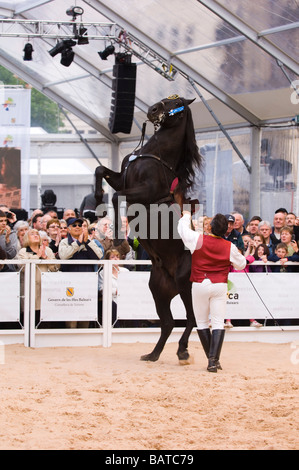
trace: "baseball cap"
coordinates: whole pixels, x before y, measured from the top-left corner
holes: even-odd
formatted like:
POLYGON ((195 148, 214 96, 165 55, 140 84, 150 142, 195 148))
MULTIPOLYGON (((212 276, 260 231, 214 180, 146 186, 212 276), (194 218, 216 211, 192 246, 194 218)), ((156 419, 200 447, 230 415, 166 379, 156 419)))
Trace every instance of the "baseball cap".
POLYGON ((230 214, 226 214, 225 217, 226 218, 228 222, 235 222, 235 218, 234 216, 230 214))
POLYGON ((75 224, 73 223, 80 222, 82 225, 83 221, 81 218, 77 218, 71 217, 67 219, 67 224, 68 228, 69 226, 75 224))

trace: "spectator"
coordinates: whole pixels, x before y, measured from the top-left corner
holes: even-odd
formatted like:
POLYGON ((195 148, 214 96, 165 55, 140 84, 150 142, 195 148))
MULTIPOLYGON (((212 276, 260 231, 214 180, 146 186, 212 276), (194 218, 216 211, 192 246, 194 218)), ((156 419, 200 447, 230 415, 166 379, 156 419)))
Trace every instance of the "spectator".
POLYGON ((266 244, 262 243, 255 248, 254 259, 257 261, 263 261, 265 264, 265 266, 261 265, 253 265, 249 267, 249 272, 266 272, 271 271, 271 268, 266 266, 270 253, 269 249, 266 244))
POLYGON ((293 212, 289 212, 286 216, 286 226, 290 226, 292 228, 294 227, 296 220, 296 216, 293 212))
POLYGON ((231 242, 232 242, 242 253, 244 249, 244 245, 241 233, 234 229, 234 226, 235 220, 234 216, 230 214, 226 214, 225 217, 226 218, 228 222, 228 226, 227 231, 224 236, 223 238, 231 242))
POLYGON ((32 213, 29 219, 28 218, 28 223, 32 228, 32 221, 35 216, 38 215, 41 217, 43 216, 43 211, 40 209, 35 209, 32 213))
POLYGON ((271 237, 272 231, 272 227, 269 221, 263 220, 259 223, 258 227, 258 231, 264 236, 265 242, 269 249, 270 255, 273 254, 274 250, 274 245, 271 237))
POLYGON ((285 212, 279 211, 279 210, 275 212, 273 220, 273 224, 271 238, 273 242, 274 246, 275 245, 280 242, 280 234, 281 228, 285 226, 286 216, 285 212))
MULTIPOLYGON (((117 289, 118 277, 120 272, 129 271, 124 267, 123 267, 118 264, 113 264, 112 269, 112 325, 114 325, 117 320, 117 289)), ((102 302, 103 284, 104 280, 103 275, 103 270, 100 270, 99 275, 99 281, 98 286, 99 286, 98 309, 98 320, 101 325, 102 323, 102 302)), ((120 260, 120 255, 119 251, 113 248, 114 249, 108 250, 105 254, 104 259, 111 260, 120 260)))
POLYGON ((205 216, 203 219, 203 233, 207 235, 210 234, 211 234, 211 222, 212 218, 210 217, 205 216))
POLYGON ((261 220, 262 220, 261 217, 257 216, 253 216, 250 220, 248 224, 247 229, 248 233, 252 235, 253 237, 258 231, 258 226, 261 220))
POLYGON ((43 215, 43 216, 40 223, 41 225, 41 229, 39 229, 46 232, 47 230, 47 225, 48 221, 52 219, 51 215, 47 213, 48 214, 43 215))
POLYGON ((297 243, 293 237, 293 228, 289 227, 290 226, 286 226, 281 229, 280 236, 281 242, 286 244, 287 248, 287 256, 292 256, 296 251, 297 253, 298 249, 297 243))
POLYGON ((255 248, 260 244, 265 244, 265 239, 263 235, 261 233, 257 232, 253 237, 253 244, 255 248))
POLYGON ((245 257, 251 255, 253 256, 254 252, 254 245, 253 238, 248 234, 244 234, 246 235, 242 235, 243 242, 244 244, 244 248, 243 253, 245 257))
MULTIPOLYGON (((10 271, 9 266, 10 265, 4 264, 0 264, 0 273, 2 272, 6 272, 10 271)), ((4 250, 0 247, 0 260, 6 260, 6 254, 4 250)))
POLYGON ((37 231, 42 230, 42 223, 43 213, 39 213, 38 211, 31 219, 31 227, 34 229, 39 230, 37 231))
POLYGON ((267 260, 275 262, 278 264, 279 262, 279 266, 272 266, 272 271, 275 272, 285 272, 289 271, 288 266, 285 266, 285 264, 288 260, 287 257, 288 249, 286 244, 281 242, 279 242, 275 247, 275 252, 274 254, 269 256, 267 260))
MULTIPOLYGON (((59 245, 58 255, 61 260, 97 260, 102 259, 104 253, 101 247, 96 244, 94 240, 89 240, 88 236, 88 232, 83 232, 83 219, 71 217, 67 219, 68 231, 68 237, 62 240, 59 245)), ((78 264, 66 265, 62 264, 61 271, 68 272, 94 272, 94 266, 89 264, 87 265, 78 264)), ((90 325, 88 321, 79 322, 75 321, 66 322, 66 325, 71 328, 86 328, 90 325)))
POLYGON ((61 239, 67 238, 68 234, 67 227, 67 222, 63 219, 61 219, 60 222, 60 231, 61 239))
POLYGON ((112 249, 113 243, 113 227, 112 220, 107 216, 98 220, 96 227, 95 233, 96 239, 100 242, 103 247, 105 252, 111 249, 112 249))
MULTIPOLYGON (((35 229, 30 228, 25 234, 23 241, 23 249, 22 247, 18 254, 18 259, 33 259, 52 260, 56 258, 50 248, 42 244, 40 233, 35 229)), ((35 301, 36 321, 36 325, 38 325, 40 321, 41 288, 41 272, 53 271, 54 272, 59 270, 59 265, 55 264, 44 264, 36 266, 36 291, 35 301)))
POLYGON ((14 231, 16 232, 18 240, 17 249, 18 252, 23 246, 23 239, 25 234, 28 230, 29 229, 29 225, 27 221, 22 221, 20 220, 19 222, 18 220, 14 226, 14 231))
POLYGON ((7 222, 7 218, 6 214, 2 211, 0 211, 0 247, 5 253, 7 259, 12 259, 16 257, 18 250, 17 251, 18 245, 18 241, 16 233, 12 230, 10 226, 7 222))
POLYGON ((72 209, 65 209, 63 214, 63 218, 66 222, 69 217, 76 218, 76 215, 74 210, 72 209))
POLYGON ((90 223, 94 223, 97 219, 96 212, 97 203, 94 195, 94 191, 84 197, 80 207, 79 212, 80 217, 89 219, 90 223))
POLYGON ((242 235, 248 234, 248 232, 245 227, 244 224, 244 220, 243 215, 237 212, 232 212, 232 216, 233 215, 235 219, 234 228, 236 230, 242 235))
POLYGON ((50 241, 49 246, 52 250, 56 258, 58 258, 58 247, 61 240, 60 225, 60 221, 56 218, 51 218, 47 223, 47 233, 50 238, 50 241))

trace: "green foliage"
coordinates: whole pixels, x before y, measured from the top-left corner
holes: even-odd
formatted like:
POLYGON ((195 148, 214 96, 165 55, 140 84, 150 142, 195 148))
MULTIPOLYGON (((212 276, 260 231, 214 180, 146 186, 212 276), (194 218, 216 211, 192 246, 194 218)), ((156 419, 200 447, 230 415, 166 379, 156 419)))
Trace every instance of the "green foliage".
MULTIPOLYGON (((59 109, 57 104, 32 87, 31 94, 31 127, 41 127, 49 133, 55 133, 59 132, 59 127, 63 127, 63 123, 62 121, 63 115, 59 109)), ((0 81, 7 85, 21 85, 25 87, 28 86, 25 82, 6 69, 2 66, 0 66, 0 81)))

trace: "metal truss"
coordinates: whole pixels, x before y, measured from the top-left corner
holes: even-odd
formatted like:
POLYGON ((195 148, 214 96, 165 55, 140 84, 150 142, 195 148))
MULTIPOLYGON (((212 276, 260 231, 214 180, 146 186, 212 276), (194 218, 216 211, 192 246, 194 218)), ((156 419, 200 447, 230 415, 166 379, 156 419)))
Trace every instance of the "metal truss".
POLYGON ((66 39, 72 39, 79 34, 78 27, 84 27, 84 32, 81 37, 92 40, 104 40, 108 39, 113 40, 117 39, 116 32, 116 24, 111 22, 91 23, 71 21, 61 21, 38 20, 16 19, 0 19, 0 36, 7 37, 33 38, 66 39))

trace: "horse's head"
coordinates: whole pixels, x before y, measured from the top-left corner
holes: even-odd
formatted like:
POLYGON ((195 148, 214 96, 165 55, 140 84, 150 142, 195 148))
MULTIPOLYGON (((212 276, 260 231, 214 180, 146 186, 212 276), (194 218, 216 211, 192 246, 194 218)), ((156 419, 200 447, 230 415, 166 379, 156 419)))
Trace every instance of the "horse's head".
POLYGON ((164 127, 172 127, 177 125, 181 121, 182 117, 186 114, 189 103, 190 104, 195 100, 188 100, 177 95, 172 95, 151 106, 148 111, 147 118, 153 123, 155 127, 163 126, 164 127))

